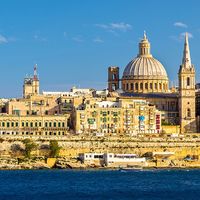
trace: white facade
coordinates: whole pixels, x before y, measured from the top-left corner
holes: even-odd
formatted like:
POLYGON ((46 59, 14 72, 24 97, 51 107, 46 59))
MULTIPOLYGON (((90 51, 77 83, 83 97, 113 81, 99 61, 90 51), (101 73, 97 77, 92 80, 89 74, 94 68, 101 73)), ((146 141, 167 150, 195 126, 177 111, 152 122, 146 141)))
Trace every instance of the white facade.
POLYGON ((146 158, 137 157, 137 155, 135 154, 117 154, 111 153, 108 153, 104 154, 104 156, 105 163, 108 167, 110 165, 128 165, 141 164, 145 164, 146 162, 146 158))
POLYGON ((123 154, 105 153, 83 153, 79 154, 79 159, 84 163, 90 163, 101 162, 103 165, 115 167, 125 166, 132 165, 138 165, 145 166, 146 164, 146 158, 139 157, 135 154, 123 154))

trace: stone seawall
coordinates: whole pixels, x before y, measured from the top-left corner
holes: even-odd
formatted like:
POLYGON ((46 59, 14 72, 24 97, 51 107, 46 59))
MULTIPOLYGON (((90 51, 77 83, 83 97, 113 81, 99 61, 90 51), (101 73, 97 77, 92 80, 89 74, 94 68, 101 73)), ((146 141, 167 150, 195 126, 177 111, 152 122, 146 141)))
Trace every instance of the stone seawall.
MULTIPOLYGON (((135 153, 141 155, 147 152, 170 151, 175 152, 175 157, 180 158, 188 155, 189 154, 200 155, 200 138, 195 139, 179 138, 172 139, 164 138, 134 138, 126 137, 122 138, 118 137, 103 138, 91 137, 72 137, 60 138, 54 137, 48 138, 34 137, 31 138, 39 145, 39 149, 34 154, 46 154, 46 151, 44 147, 49 145, 49 141, 54 139, 58 140, 58 142, 62 149, 60 153, 61 156, 76 156, 80 153, 89 152, 102 152, 125 153, 135 153)), ((2 138, 0 144, 0 151, 2 155, 2 152, 9 153, 14 145, 20 145, 23 149, 23 145, 22 140, 25 138, 8 137, 10 138, 2 138)))
MULTIPOLYGON (((148 138, 112 137, 107 138, 87 137, 74 137, 58 138, 46 138, 36 137, 32 138, 39 146, 38 150, 32 153, 35 156, 44 156, 48 155, 48 147, 50 139, 57 139, 59 144, 62 148, 60 152, 60 156, 70 159, 76 158, 79 153, 90 152, 100 152, 104 153, 108 152, 119 153, 134 153, 140 156, 150 152, 173 152, 175 154, 166 159, 160 158, 156 158, 153 162, 149 162, 149 166, 165 167, 170 165, 170 161, 173 161, 173 166, 185 166, 200 167, 200 139, 198 138, 193 139, 189 138, 148 138), (189 161, 184 160, 187 156, 191 157, 195 157, 195 160, 189 161)), ((16 152, 13 152, 14 147, 18 146, 23 149, 23 144, 21 140, 25 138, 8 137, 10 138, 2 138, 0 145, 0 156, 18 156, 16 152)))

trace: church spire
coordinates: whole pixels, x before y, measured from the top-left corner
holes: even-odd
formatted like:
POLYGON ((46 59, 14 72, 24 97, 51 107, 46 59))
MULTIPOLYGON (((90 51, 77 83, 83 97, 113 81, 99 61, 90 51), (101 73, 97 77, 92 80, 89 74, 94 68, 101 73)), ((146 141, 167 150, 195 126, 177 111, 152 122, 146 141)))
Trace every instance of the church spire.
POLYGON ((37 64, 35 64, 34 67, 34 80, 38 80, 37 71, 37 64))
POLYGON ((182 65, 187 68, 190 68, 192 66, 191 63, 190 51, 189 46, 188 38, 188 34, 186 31, 185 35, 185 39, 184 48, 183 54, 182 65))

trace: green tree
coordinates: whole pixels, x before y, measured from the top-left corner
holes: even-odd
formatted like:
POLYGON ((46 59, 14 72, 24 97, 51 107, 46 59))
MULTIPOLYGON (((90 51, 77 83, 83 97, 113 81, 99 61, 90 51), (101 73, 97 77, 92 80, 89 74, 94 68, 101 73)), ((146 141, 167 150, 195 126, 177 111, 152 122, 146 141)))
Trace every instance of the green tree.
POLYGON ((31 157, 31 153, 32 151, 37 149, 38 145, 31 140, 29 139, 25 139, 24 138, 23 143, 25 146, 25 156, 26 158, 30 158, 31 157))
POLYGON ((59 156, 59 154, 61 147, 59 147, 58 142, 56 140, 52 140, 51 142, 50 140, 50 157, 55 157, 59 156))

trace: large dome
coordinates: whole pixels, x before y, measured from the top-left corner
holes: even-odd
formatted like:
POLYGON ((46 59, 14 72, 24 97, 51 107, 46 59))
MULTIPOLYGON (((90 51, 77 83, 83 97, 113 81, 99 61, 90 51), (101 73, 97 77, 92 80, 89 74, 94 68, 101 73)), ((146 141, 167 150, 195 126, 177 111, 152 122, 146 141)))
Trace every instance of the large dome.
POLYGON ((147 38, 145 33, 144 32, 144 37, 139 44, 139 53, 137 57, 128 63, 128 64, 125 68, 122 79, 122 89, 127 92, 142 92, 147 93, 151 92, 155 93, 160 92, 168 92, 168 77, 165 69, 163 65, 150 54, 150 44, 147 38))
POLYGON ((138 57, 129 62, 125 69, 123 74, 123 78, 127 78, 127 79, 131 78, 144 79, 161 79, 159 78, 168 79, 167 74, 165 69, 161 63, 159 61, 152 57, 138 57))

